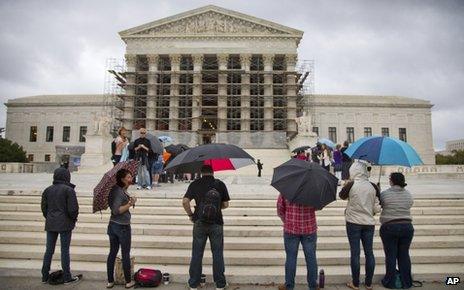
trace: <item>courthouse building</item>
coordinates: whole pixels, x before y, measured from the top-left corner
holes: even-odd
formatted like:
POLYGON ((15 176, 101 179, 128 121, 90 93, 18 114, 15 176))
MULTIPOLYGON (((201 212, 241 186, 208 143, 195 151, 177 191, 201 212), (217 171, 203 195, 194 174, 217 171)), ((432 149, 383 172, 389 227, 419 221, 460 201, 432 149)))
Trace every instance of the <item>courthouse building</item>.
POLYGON ((434 163, 431 123, 431 105, 429 101, 401 97, 379 96, 316 95, 311 90, 314 72, 311 61, 298 60, 297 51, 303 32, 292 28, 219 7, 210 5, 132 28, 119 33, 126 46, 125 63, 122 70, 111 70, 122 90, 113 95, 90 95, 38 96, 8 100, 6 137, 24 146, 31 160, 40 161, 55 159, 58 149, 84 146, 86 131, 93 132, 99 116, 109 113, 113 120, 113 128, 123 126, 132 132, 141 127, 145 127, 154 134, 171 136, 176 142, 192 146, 213 142, 235 144, 258 154, 260 150, 275 150, 276 154, 289 154, 288 142, 298 135, 297 118, 305 112, 310 116, 310 126, 320 137, 329 138, 338 143, 372 135, 385 135, 402 139, 414 146, 426 164, 434 163))

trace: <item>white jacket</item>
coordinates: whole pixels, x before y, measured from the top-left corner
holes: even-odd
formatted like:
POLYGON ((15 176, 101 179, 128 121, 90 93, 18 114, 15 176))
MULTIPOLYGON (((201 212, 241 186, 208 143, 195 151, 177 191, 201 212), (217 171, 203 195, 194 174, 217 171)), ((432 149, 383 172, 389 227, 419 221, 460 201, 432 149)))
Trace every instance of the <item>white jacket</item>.
POLYGON ((350 174, 350 178, 354 181, 354 183, 350 191, 347 206, 345 212, 345 218, 347 222, 363 225, 375 225, 376 222, 374 218, 374 214, 379 213, 381 209, 378 198, 376 196, 376 191, 374 187, 370 182, 368 178, 367 163, 360 161, 355 161, 351 166, 349 170, 350 174))

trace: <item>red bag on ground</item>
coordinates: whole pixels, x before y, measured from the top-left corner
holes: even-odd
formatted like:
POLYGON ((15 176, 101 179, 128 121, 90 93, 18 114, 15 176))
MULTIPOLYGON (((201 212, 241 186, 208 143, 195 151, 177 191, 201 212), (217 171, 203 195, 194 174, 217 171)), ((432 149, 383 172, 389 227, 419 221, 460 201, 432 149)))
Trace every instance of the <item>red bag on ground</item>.
POLYGON ((134 275, 134 279, 140 287, 156 287, 160 285, 162 281, 162 275, 161 271, 152 269, 142 268, 141 267, 134 275))

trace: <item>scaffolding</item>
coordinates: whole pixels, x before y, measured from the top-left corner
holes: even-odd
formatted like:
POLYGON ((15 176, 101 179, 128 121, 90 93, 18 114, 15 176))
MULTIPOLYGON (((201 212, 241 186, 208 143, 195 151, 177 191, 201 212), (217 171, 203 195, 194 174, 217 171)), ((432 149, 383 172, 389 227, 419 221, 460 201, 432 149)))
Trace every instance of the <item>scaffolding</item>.
POLYGON ((232 54, 225 59, 213 54, 202 56, 201 63, 191 55, 180 55, 175 57, 167 55, 150 56, 138 55, 127 61, 131 62, 130 66, 121 60, 111 59, 107 61, 107 74, 105 78, 105 96, 108 96, 108 103, 115 102, 111 114, 116 121, 114 126, 120 126, 122 121, 131 131, 143 127, 158 131, 169 131, 209 133, 236 131, 281 131, 296 134, 295 116, 301 116, 303 111, 310 109, 310 95, 314 93, 314 61, 310 60, 297 61, 295 69, 288 70, 286 55, 273 55, 271 64, 263 55, 251 55, 248 59, 248 68, 242 66, 245 62, 241 56, 232 54))
POLYGON ((105 66, 104 89, 104 110, 110 116, 111 120, 111 133, 115 134, 122 125, 123 117, 124 102, 123 97, 125 95, 125 91, 123 85, 126 81, 124 75, 126 68, 126 64, 123 59, 111 58, 107 58, 105 66))

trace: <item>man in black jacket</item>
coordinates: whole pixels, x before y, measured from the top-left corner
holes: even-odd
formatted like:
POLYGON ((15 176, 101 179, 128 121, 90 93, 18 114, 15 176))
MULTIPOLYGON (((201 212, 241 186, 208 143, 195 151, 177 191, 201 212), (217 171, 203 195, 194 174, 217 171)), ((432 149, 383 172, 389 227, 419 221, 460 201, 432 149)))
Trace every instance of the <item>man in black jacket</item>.
POLYGON ((47 233, 47 239, 46 250, 44 257, 42 271, 42 282, 47 284, 52 259, 58 235, 60 235, 61 251, 61 261, 63 273, 63 279, 65 284, 77 282, 82 278, 82 275, 72 276, 70 270, 70 256, 69 251, 71 240, 71 234, 77 220, 79 209, 77 198, 74 189, 75 185, 70 183, 70 173, 68 169, 60 167, 54 171, 53 184, 44 190, 42 195, 41 206, 43 215, 46 219, 45 224, 45 230, 47 233))

